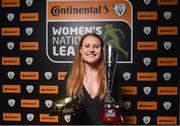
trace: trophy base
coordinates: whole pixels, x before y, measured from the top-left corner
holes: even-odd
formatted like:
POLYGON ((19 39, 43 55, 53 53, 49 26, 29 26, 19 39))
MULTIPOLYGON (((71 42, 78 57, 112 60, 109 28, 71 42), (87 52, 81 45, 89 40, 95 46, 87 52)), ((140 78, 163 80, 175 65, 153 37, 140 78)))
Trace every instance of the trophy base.
POLYGON ((61 110, 51 110, 49 113, 50 116, 58 115, 67 114, 71 115, 75 114, 75 110, 72 108, 66 108, 68 109, 64 109, 60 111, 61 110))
POLYGON ((122 117, 120 114, 119 108, 112 108, 110 109, 106 108, 102 108, 100 112, 100 120, 105 123, 122 123, 123 122, 122 117))

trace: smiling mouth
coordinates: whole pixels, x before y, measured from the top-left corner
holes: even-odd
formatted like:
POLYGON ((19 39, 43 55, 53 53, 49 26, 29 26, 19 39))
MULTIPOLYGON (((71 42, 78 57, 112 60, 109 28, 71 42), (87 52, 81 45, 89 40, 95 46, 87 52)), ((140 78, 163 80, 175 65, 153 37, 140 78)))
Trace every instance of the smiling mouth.
POLYGON ((96 54, 87 54, 87 56, 96 56, 96 54))

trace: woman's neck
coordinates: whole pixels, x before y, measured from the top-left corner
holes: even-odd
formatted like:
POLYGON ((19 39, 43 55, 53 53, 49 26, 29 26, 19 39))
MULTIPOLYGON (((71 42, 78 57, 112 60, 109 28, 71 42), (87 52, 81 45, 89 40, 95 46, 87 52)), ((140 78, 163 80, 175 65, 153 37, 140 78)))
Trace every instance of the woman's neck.
POLYGON ((98 69, 97 65, 93 65, 85 64, 85 71, 87 74, 90 73, 96 73, 98 69))

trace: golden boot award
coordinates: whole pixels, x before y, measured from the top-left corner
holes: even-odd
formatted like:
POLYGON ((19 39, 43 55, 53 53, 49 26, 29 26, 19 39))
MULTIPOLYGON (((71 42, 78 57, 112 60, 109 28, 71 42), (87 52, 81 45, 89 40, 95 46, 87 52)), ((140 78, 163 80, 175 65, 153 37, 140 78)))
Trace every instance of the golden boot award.
POLYGON ((114 76, 116 65, 116 64, 118 53, 115 48, 111 45, 105 45, 105 62, 106 72, 107 88, 107 94, 105 98, 105 104, 103 108, 101 109, 100 114, 100 120, 103 122, 108 123, 112 123, 123 122, 123 119, 120 113, 120 110, 119 105, 116 105, 113 97, 112 96, 112 88, 114 76))
POLYGON ((50 111, 50 115, 57 115, 61 113, 68 114, 75 114, 75 110, 78 108, 78 104, 79 98, 75 96, 71 97, 67 97, 61 100, 56 100, 58 101, 53 102, 52 108, 54 108, 50 111))

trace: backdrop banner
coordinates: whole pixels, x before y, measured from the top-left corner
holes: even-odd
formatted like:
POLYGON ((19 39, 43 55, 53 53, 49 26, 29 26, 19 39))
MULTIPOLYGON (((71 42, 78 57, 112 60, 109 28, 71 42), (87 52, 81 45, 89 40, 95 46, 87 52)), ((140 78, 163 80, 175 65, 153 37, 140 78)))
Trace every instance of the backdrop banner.
POLYGON ((67 73, 71 69, 76 48, 82 36, 87 33, 95 33, 99 35, 103 38, 105 44, 111 44, 117 48, 118 56, 113 85, 118 86, 117 90, 122 93, 121 106, 121 113, 124 119, 124 125, 154 125, 158 124, 175 125, 179 125, 179 115, 180 111, 179 106, 180 99, 179 90, 179 64, 178 64, 180 41, 178 37, 179 33, 178 8, 179 5, 178 0, 87 0, 0 0, 0 15, 1 19, 0 24, 0 56, 1 60, 0 71, 0 97, 1 101, 0 114, 0 125, 10 125, 14 124, 19 125, 37 125, 44 124, 57 125, 62 123, 61 115, 55 116, 50 116, 49 113, 52 108, 52 103, 60 98, 61 94, 61 86, 67 73))

